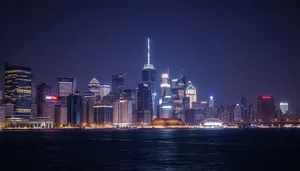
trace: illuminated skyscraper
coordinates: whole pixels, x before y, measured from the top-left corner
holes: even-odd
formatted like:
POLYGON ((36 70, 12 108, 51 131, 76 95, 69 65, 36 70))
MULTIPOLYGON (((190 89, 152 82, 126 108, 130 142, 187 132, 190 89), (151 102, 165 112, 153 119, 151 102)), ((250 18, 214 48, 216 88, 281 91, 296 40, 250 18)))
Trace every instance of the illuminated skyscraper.
POLYGON ((36 99, 37 103, 37 115, 38 117, 42 117, 43 115, 43 102, 47 99, 45 99, 47 95, 51 92, 51 87, 45 83, 41 83, 41 84, 37 86, 37 90, 36 93, 37 91, 36 97, 37 95, 36 99))
POLYGON ((121 94, 123 93, 124 89, 125 73, 118 73, 120 74, 116 74, 112 75, 112 92, 115 96, 117 101, 118 98, 119 99, 121 94))
POLYGON ((150 124, 152 120, 152 102, 151 89, 149 85, 150 84, 138 84, 137 95, 137 122, 141 123, 143 123, 141 122, 150 124))
POLYGON ((192 108, 192 104, 193 102, 197 102, 197 97, 196 88, 193 86, 191 81, 190 80, 187 84, 186 93, 186 97, 187 97, 191 98, 189 100, 189 108, 192 108))
POLYGON ((72 94, 67 97, 68 102, 67 103, 68 107, 67 108, 67 120, 68 124, 75 125, 80 125, 82 120, 82 97, 78 94, 80 93, 75 93, 77 94, 72 94))
POLYGON ((247 102, 245 97, 242 97, 241 100, 241 106, 240 104, 241 112, 241 119, 245 121, 250 121, 250 117, 247 110, 247 102))
POLYGON ((114 101, 113 108, 113 123, 114 125, 123 126, 127 126, 132 124, 132 101, 123 100, 119 100, 115 102, 114 101))
POLYGON ((238 104, 237 103, 234 107, 233 113, 234 117, 234 122, 240 122, 242 118, 241 115, 241 106, 238 104))
POLYGON ((257 99, 257 121, 268 122, 273 121, 275 113, 275 101, 273 97, 269 96, 259 96, 257 99))
POLYGON ((288 103, 284 102, 281 102, 280 104, 280 108, 283 114, 286 114, 288 111, 288 103))
POLYGON ((100 94, 101 98, 102 98, 110 93, 111 89, 111 86, 107 84, 100 84, 100 94))
POLYGON ((148 56, 147 64, 145 64, 142 70, 142 82, 146 84, 149 84, 151 89, 152 99, 152 105, 153 119, 156 118, 156 87, 155 83, 156 71, 153 65, 153 64, 150 63, 150 40, 148 37, 148 52, 147 56, 148 56))
POLYGON ((212 107, 213 109, 214 105, 214 98, 215 97, 211 96, 209 98, 209 107, 212 107))
POLYGON ((76 78, 63 78, 59 77, 58 80, 58 96, 62 97, 66 97, 70 95, 70 94, 74 94, 76 89, 76 78))
POLYGON ((14 104, 14 114, 19 116, 20 117, 30 117, 31 115, 32 93, 32 77, 31 68, 20 66, 13 65, 8 63, 5 63, 5 103, 10 103, 14 104))
POLYGON ((161 95, 162 97, 166 96, 169 96, 170 94, 170 90, 169 77, 169 73, 163 73, 162 76, 162 81, 160 86, 161 88, 161 95))
POLYGON ((174 116, 176 119, 180 119, 183 121, 184 121, 185 109, 186 96, 185 92, 186 88, 186 81, 185 77, 182 72, 181 74, 181 78, 180 78, 176 81, 175 88, 172 88, 172 96, 174 112, 174 116))
POLYGON ((95 78, 94 78, 89 82, 88 87, 88 91, 94 94, 94 97, 100 96, 100 85, 99 81, 95 78))

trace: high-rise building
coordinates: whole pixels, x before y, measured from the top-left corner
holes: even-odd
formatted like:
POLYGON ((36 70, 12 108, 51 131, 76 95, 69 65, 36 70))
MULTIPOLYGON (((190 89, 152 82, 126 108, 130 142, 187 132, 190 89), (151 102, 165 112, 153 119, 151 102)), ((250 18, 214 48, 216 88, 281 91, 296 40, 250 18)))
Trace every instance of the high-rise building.
POLYGON ((163 73, 162 76, 162 81, 160 86, 161 88, 161 95, 162 97, 166 96, 170 96, 170 90, 169 77, 169 73, 163 73))
POLYGON ((176 78, 174 79, 172 79, 171 89, 175 89, 176 87, 176 82, 179 80, 176 78))
POLYGON ((83 96, 82 105, 82 121, 81 121, 83 125, 89 125, 94 124, 94 106, 95 102, 94 104, 95 99, 94 94, 91 92, 84 92, 83 96))
POLYGON ((6 105, 2 105, 1 103, 0 108, 0 131, 1 129, 4 125, 4 120, 6 113, 6 105))
POLYGON ((76 78, 60 78, 59 76, 58 81, 58 96, 62 97, 66 97, 70 95, 70 94, 74 94, 76 89, 76 78))
POLYGON ((4 103, 3 102, 3 93, 4 92, 0 91, 0 104, 4 103))
POLYGON ((193 102, 197 102, 197 97, 196 88, 193 86, 191 81, 190 80, 187 84, 186 93, 186 97, 189 97, 189 108, 192 108, 192 104, 193 102))
POLYGON ((234 122, 240 122, 242 119, 241 110, 241 106, 238 104, 236 104, 233 111, 234 118, 234 122))
POLYGON ((102 98, 110 93, 111 89, 111 86, 107 84, 100 84, 100 94, 101 98, 102 98))
POLYGON ((128 126, 132 124, 132 101, 123 100, 119 100, 115 102, 114 101, 113 108, 113 123, 114 125, 123 126, 128 126))
POLYGON ((273 97, 271 96, 259 96, 257 99, 257 121, 268 122, 273 121, 275 112, 275 101, 273 97))
POLYGON ((38 117, 42 117, 43 115, 43 103, 46 99, 46 97, 51 91, 51 87, 45 83, 42 83, 38 85, 36 89, 37 89, 36 94, 37 111, 37 115, 38 117))
POLYGON ((150 124, 152 120, 153 107, 152 103, 151 88, 149 83, 144 83, 142 84, 138 84, 137 95, 137 122, 142 123, 142 122, 145 123, 150 124))
POLYGON ((64 125, 68 124, 68 112, 67 107, 61 106, 57 106, 55 109, 55 123, 59 125, 64 125))
POLYGON ((45 96, 45 99, 43 100, 42 107, 42 115, 38 116, 41 117, 46 117, 50 118, 54 120, 55 118, 55 107, 58 106, 60 101, 59 100, 57 96, 45 96))
POLYGON ((150 40, 148 37, 148 43, 147 64, 145 64, 142 70, 142 82, 145 84, 149 84, 150 86, 151 93, 152 97, 152 114, 153 118, 151 119, 155 119, 156 117, 156 86, 155 82, 156 78, 156 70, 150 60, 150 40))
POLYGON ((209 107, 212 107, 213 109, 214 105, 214 98, 215 97, 211 96, 209 98, 209 107))
POLYGON ((120 73, 112 75, 112 92, 118 95, 122 94, 124 90, 125 74, 126 73, 120 73))
POLYGON ((288 103, 284 102, 281 102, 280 104, 280 108, 283 114, 286 114, 288 111, 288 103))
POLYGON ((184 113, 185 109, 186 96, 185 92, 186 88, 186 82, 185 75, 184 77, 182 72, 181 77, 176 81, 175 88, 172 88, 172 96, 174 112, 174 117, 177 119, 182 119, 180 120, 185 121, 184 119, 185 111, 184 113))
POLYGON ((93 94, 95 97, 100 96, 100 85, 99 81, 95 78, 94 78, 89 82, 88 87, 88 91, 92 93, 93 93, 93 94))
POLYGON ((97 124, 112 124, 113 120, 113 106, 111 105, 95 105, 94 108, 94 123, 97 124))
POLYGON ((81 124, 82 118, 82 97, 78 94, 72 94, 68 96, 67 101, 67 120, 68 124, 74 125, 78 125, 81 124))
POLYGON ((250 117, 247 110, 247 102, 245 97, 242 97, 241 100, 241 106, 240 104, 241 112, 241 120, 246 121, 250 121, 250 117))
POLYGON ((19 117, 31 117, 32 92, 32 77, 31 68, 20 66, 12 65, 14 64, 5 63, 5 103, 10 103, 14 104, 14 114, 19 117))

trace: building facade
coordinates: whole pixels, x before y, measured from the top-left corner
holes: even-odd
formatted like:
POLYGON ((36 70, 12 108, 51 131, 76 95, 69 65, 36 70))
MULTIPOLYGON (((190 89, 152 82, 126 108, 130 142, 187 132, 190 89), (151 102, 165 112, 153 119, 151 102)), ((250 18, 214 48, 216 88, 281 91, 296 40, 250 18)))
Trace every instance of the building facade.
POLYGON ((122 94, 124 90, 125 74, 126 73, 120 73, 112 75, 112 92, 118 95, 122 94))
POLYGON ((100 94, 101 98, 102 98, 107 95, 111 92, 111 86, 107 84, 100 84, 100 94))
POLYGON ((189 108, 193 108, 193 105, 192 107, 193 102, 197 102, 197 97, 196 88, 193 86, 191 81, 190 80, 187 84, 186 92, 186 96, 189 97, 189 108))
POLYGON ((141 84, 138 84, 137 95, 137 122, 142 123, 146 123, 150 124, 152 120, 153 108, 152 101, 151 88, 149 83, 145 83, 141 84))
POLYGON ((5 103, 10 103, 14 105, 14 115, 15 115, 19 117, 32 117, 31 111, 32 97, 32 77, 31 68, 21 66, 17 66, 9 63, 5 63, 5 103))
POLYGON ((80 125, 82 120, 82 98, 81 96, 76 94, 71 94, 73 95, 69 95, 67 99, 67 120, 68 124, 73 125, 80 125))
POLYGON ((113 106, 111 105, 95 105, 94 108, 94 123, 97 124, 112 124, 113 122, 113 106))
POLYGON ((259 96, 257 99, 257 115, 256 120, 258 121, 265 122, 269 122, 274 120, 275 110, 275 101, 273 97, 271 96, 259 96))
POLYGON ((95 78, 94 78, 89 82, 88 87, 88 91, 92 93, 93 93, 93 94, 95 97, 100 96, 100 85, 99 81, 95 78))
POLYGON ((288 103, 286 102, 281 102, 279 106, 283 114, 286 114, 288 111, 288 103))
POLYGON ((43 115, 43 104, 46 99, 46 97, 51 91, 51 87, 45 83, 42 83, 37 86, 36 96, 37 112, 37 117, 42 117, 43 115))
POLYGON ((66 97, 70 95, 70 94, 74 94, 76 89, 76 78, 65 78, 59 77, 57 81, 58 81, 58 96, 62 97, 66 97))
POLYGON ((113 108, 113 123, 114 125, 123 126, 127 126, 132 124, 132 101, 123 100, 119 100, 115 102, 114 101, 113 108))

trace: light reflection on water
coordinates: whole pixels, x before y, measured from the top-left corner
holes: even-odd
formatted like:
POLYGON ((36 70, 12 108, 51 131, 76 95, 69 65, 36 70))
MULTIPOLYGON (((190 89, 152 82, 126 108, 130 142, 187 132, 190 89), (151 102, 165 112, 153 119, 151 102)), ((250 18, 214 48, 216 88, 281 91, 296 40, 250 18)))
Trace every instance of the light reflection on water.
POLYGON ((272 163, 278 161, 284 164, 284 160, 273 154, 278 154, 283 155, 287 159, 294 154, 299 154, 300 141, 299 134, 300 132, 295 130, 283 131, 264 131, 256 130, 252 131, 238 130, 220 130, 216 131, 200 130, 184 130, 168 129, 154 130, 129 130, 125 131, 111 130, 94 130, 84 131, 80 130, 44 131, 2 131, 0 134, 0 146, 6 148, 0 148, 1 157, 1 161, 9 160, 5 164, 12 160, 15 164, 9 166, 12 168, 26 170, 125 170, 241 170, 246 164, 248 169, 258 167, 262 168, 264 163, 258 163, 254 161, 264 160, 267 166, 268 161, 272 163))

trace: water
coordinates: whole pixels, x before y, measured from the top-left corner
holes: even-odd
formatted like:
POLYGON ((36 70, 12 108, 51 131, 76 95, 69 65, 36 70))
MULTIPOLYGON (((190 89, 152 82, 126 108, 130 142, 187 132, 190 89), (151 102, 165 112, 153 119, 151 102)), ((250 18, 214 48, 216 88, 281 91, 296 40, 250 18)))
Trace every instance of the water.
POLYGON ((48 131, 44 130, 36 131, 0 131, 0 167, 12 170, 20 170, 24 171, 31 170, 44 171, 49 170, 74 170, 72 171, 83 170, 87 171, 94 170, 149 170, 153 171, 164 170, 172 171, 173 170, 273 170, 286 169, 296 170, 299 161, 300 149, 300 129, 254 129, 250 130, 236 129, 210 130, 158 129, 140 129, 136 130, 52 130, 48 131))

